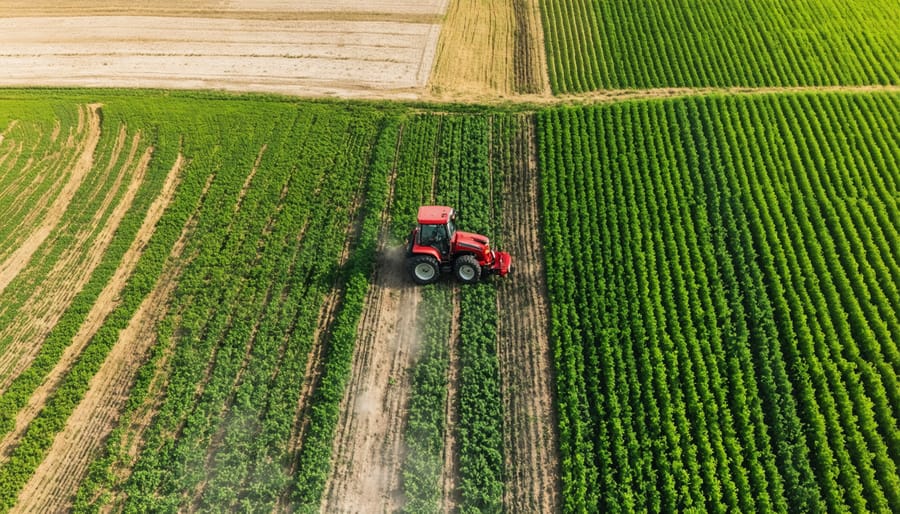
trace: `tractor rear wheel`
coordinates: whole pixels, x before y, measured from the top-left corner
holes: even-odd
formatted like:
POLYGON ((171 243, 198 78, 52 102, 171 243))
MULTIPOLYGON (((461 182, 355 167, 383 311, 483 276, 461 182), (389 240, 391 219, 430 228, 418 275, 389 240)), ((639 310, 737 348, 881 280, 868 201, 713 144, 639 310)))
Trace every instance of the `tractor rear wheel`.
POLYGON ((407 259, 407 267, 413 280, 418 284, 423 285, 436 282, 440 275, 440 269, 438 261, 434 257, 427 255, 416 255, 407 259))
POLYGON ((458 280, 464 283, 476 283, 480 279, 481 271, 481 267, 476 258, 472 255, 463 255, 454 261, 454 272, 458 280))

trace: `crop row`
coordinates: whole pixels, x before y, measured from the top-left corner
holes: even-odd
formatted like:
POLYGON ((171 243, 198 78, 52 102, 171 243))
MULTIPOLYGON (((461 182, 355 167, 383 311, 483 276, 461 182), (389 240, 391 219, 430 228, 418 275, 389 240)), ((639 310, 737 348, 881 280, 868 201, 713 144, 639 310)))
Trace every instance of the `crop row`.
MULTIPOLYGON (((90 380, 99 368, 118 336, 160 272, 167 250, 175 240, 172 231, 158 230, 147 245, 131 278, 119 296, 119 305, 105 320, 33 420, 0 469, 2 484, 0 491, 0 510, 8 510, 15 503, 17 494, 31 476, 88 387, 90 380)), ((5 434, 12 429, 14 417, 25 405, 29 397, 55 365, 84 320, 101 291, 111 277, 136 234, 150 204, 161 188, 166 175, 166 167, 174 158, 174 154, 161 153, 118 228, 106 251, 85 285, 44 340, 42 346, 30 365, 15 378, 0 398, 3 408, 0 429, 5 434)), ((73 214, 66 214, 63 220, 75 227, 85 225, 96 211, 104 193, 86 190, 92 182, 87 182, 80 191, 84 195, 83 201, 73 200, 73 214)), ((98 162, 95 167, 110 172, 124 163, 98 162)), ((74 237, 71 230, 55 238, 64 245, 74 237)), ((100 155, 110 156, 109 150, 101 143, 99 150, 100 155)), ((113 180, 98 180, 94 184, 112 186, 113 180)), ((45 265, 53 266, 52 259, 45 265)), ((120 188, 127 186, 127 180, 120 188)))
POLYGON ((358 234, 352 234, 354 243, 350 256, 342 271, 346 285, 342 303, 330 327, 321 378, 311 401, 308 434, 304 440, 298 462, 298 471, 295 479, 296 497, 300 502, 300 508, 312 512, 317 512, 331 465, 332 442, 339 418, 341 402, 351 370, 359 323, 377 257, 378 242, 386 233, 382 224, 382 216, 387 207, 389 199, 389 176, 393 168, 398 126, 394 120, 388 120, 380 128, 379 136, 371 157, 356 163, 360 169, 369 168, 366 179, 364 203, 361 210, 358 234))
MULTIPOLYGON (((461 507, 462 512, 501 512, 503 507, 503 419, 497 347, 497 312, 496 289, 493 284, 482 282, 476 286, 460 288, 458 418, 456 431, 459 448, 459 463, 461 507)), ((493 215, 494 209, 499 209, 492 194, 496 181, 502 176, 501 171, 491 169, 491 118, 482 116, 461 116, 446 119, 442 128, 437 175, 437 202, 455 206, 461 211, 459 225, 469 231, 485 234, 494 234, 498 225, 493 215)))
POLYGON ((76 108, 58 109, 58 113, 53 113, 53 107, 45 102, 29 102, 4 100, 0 105, 0 110, 12 118, 0 120, 0 197, 5 200, 0 205, 0 219, 5 220, 0 232, 0 262, 4 261, 44 217, 47 209, 60 192, 67 174, 63 172, 67 163, 74 160, 81 142, 86 135, 84 131, 75 134, 78 118, 76 108), (67 144, 70 136, 72 145, 67 144))
MULTIPOLYGON (((497 309, 495 285, 487 283, 477 286, 460 288, 460 333, 458 341, 448 341, 451 293, 441 285, 426 288, 420 314, 425 330, 423 355, 414 369, 407 432, 408 444, 417 450, 410 453, 404 468, 404 486, 410 511, 441 511, 444 441, 447 430, 454 430, 458 446, 460 508, 465 511, 498 511, 502 509, 504 465, 499 373, 496 346, 497 309), (444 407, 447 397, 449 354, 448 344, 458 345, 459 362, 458 403, 454 408, 459 414, 456 426, 448 427, 444 407)), ((501 211, 498 193, 503 177, 500 170, 493 170, 491 157, 501 132, 490 116, 450 115, 418 115, 409 119, 403 127, 391 214, 395 236, 404 236, 413 223, 418 205, 434 203, 455 207, 460 213, 458 228, 493 235, 500 227, 495 213, 501 211)))
MULTIPOLYGON (((422 289, 422 298, 416 314, 421 331, 421 353, 411 371, 411 381, 407 423, 404 435, 408 451, 403 467, 403 488, 406 498, 405 512, 441 512, 443 496, 444 444, 448 423, 446 406, 448 395, 449 351, 453 294, 445 284, 435 284, 422 289)), ((437 163, 437 146, 443 117, 425 114, 409 117, 402 127, 400 143, 397 149, 397 165, 390 213, 393 239, 406 238, 416 219, 417 207, 434 202, 435 174, 437 163)))
MULTIPOLYGON (((10 277, 8 284, 0 293, 0 350, 5 351, 15 342, 20 344, 28 336, 37 337, 33 324, 29 327, 28 322, 46 313, 29 311, 29 305, 42 303, 32 295, 43 287, 53 287, 52 274, 59 274, 58 265, 61 258, 78 259, 73 264, 82 264, 89 254, 96 235, 109 220, 114 207, 121 199, 135 169, 123 169, 120 163, 109 162, 114 156, 112 148, 116 139, 116 130, 110 130, 102 134, 95 150, 96 161, 91 169, 87 170, 69 202, 62 206, 66 210, 56 217, 57 221, 17 273, 10 277), (121 174, 125 179, 117 183, 116 177, 121 174)), ((87 128, 72 136, 74 149, 67 149, 64 142, 47 150, 46 154, 34 157, 38 180, 45 175, 59 182, 46 193, 52 197, 60 194, 65 182, 73 179, 71 170, 87 147, 87 128)), ((32 233, 40 223, 47 223, 47 210, 52 201, 49 197, 45 203, 38 201, 35 206, 38 216, 18 229, 27 234, 32 233)), ((4 192, 5 204, 12 206, 27 206, 18 202, 19 193, 27 192, 16 187, 4 192)), ((30 176, 36 172, 22 169, 10 169, 10 176, 30 176)), ((88 107, 81 107, 81 115, 87 125, 88 107)), ((71 277, 83 267, 61 271, 71 277)), ((13 221, 17 217, 15 212, 6 212, 13 221)), ((23 234, 10 233, 10 237, 23 238, 23 234)), ((6 369, 1 372, 6 379, 10 370, 6 369)))
MULTIPOLYGON (((217 108, 173 128, 184 133, 184 151, 190 162, 175 201, 187 214, 170 219, 168 210, 160 224, 172 223, 180 233, 189 217, 190 236, 182 254, 187 256, 167 316, 159 326, 159 343, 140 372, 135 391, 139 400, 130 402, 124 420, 146 403, 160 403, 134 460, 123 449, 131 437, 120 429, 110 438, 105 457, 99 460, 79 493, 78 510, 91 510, 124 492, 126 509, 177 509, 184 505, 270 508, 294 487, 290 480, 292 453, 289 442, 296 420, 298 398, 322 300, 338 276, 338 256, 342 250, 377 127, 372 113, 332 115, 328 109, 313 107, 308 109, 261 102, 253 117, 238 109, 239 118, 217 108), (146 398, 150 379, 163 376, 162 397, 146 398), (124 476, 111 471, 122 467, 134 469, 124 476)), ((170 120, 180 104, 167 107, 170 120)))
POLYGON ((799 3, 783 0, 766 2, 659 0, 543 0, 541 4, 551 84, 555 92, 580 92, 600 89, 665 87, 843 85, 854 84, 896 84, 900 78, 900 66, 891 53, 900 43, 892 21, 900 14, 897 4, 888 0, 817 0, 799 3))
POLYGON ((897 468, 898 340, 897 253, 897 178, 896 157, 897 97, 886 95, 683 100, 549 111, 540 114, 543 207, 559 407, 563 494, 566 510, 676 510, 699 507, 705 510, 795 510, 817 505, 830 510, 896 510, 900 503, 897 468))
POLYGON ((418 308, 417 317, 422 327, 421 354, 411 373, 412 377, 405 440, 409 449, 403 469, 403 487, 407 502, 403 510, 411 513, 442 512, 444 444, 447 427, 446 405, 449 362, 448 342, 450 337, 452 304, 453 297, 449 288, 441 284, 423 287, 421 302, 418 308))

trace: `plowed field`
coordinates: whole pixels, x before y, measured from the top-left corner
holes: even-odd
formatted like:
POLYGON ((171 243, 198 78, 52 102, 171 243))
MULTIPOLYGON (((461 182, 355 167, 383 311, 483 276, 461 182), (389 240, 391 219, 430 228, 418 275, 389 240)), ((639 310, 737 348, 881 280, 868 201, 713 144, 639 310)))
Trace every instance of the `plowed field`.
POLYGON ((162 2, 147 6, 126 2, 0 2, 0 66, 3 70, 0 86, 128 87, 183 89, 215 89, 319 96, 411 98, 424 89, 431 69, 446 0, 426 2, 314 2, 282 1, 252 2, 162 2))

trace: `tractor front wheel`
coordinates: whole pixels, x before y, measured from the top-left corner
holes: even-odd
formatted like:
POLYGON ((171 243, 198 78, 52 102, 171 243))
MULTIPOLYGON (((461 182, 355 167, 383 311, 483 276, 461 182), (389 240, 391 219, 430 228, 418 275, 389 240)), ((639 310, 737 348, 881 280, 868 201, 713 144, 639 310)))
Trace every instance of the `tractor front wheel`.
POLYGON ((473 255, 464 255, 455 260, 454 266, 454 271, 458 280, 464 283, 476 283, 480 279, 481 271, 481 267, 476 259, 473 255))
POLYGON ((413 280, 418 284, 423 285, 433 283, 439 278, 440 272, 439 263, 434 257, 427 255, 417 255, 407 259, 407 266, 413 280))

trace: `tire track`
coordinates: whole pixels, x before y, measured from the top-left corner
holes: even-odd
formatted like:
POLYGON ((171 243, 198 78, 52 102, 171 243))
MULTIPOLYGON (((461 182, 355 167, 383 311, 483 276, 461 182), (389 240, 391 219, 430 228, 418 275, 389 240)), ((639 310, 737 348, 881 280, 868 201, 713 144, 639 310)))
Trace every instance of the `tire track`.
POLYGON ((456 512, 461 501, 458 489, 459 480, 459 449, 456 437, 456 428, 459 417, 459 395, 458 390, 460 365, 459 354, 459 342, 460 296, 458 288, 454 288, 451 302, 453 306, 450 335, 448 343, 448 357, 449 361, 448 372, 446 414, 445 412, 446 425, 444 431, 443 500, 443 512, 448 513, 456 512))
POLYGON ((556 512, 560 510, 558 446, 556 430, 551 352, 548 330, 549 318, 544 262, 539 230, 538 176, 533 119, 522 117, 520 123, 521 131, 516 139, 514 170, 508 170, 503 204, 507 206, 502 225, 503 238, 510 252, 516 259, 514 272, 501 282, 498 290, 499 340, 498 348, 504 404, 504 449, 506 469, 505 509, 510 512, 556 512))
POLYGON ((350 384, 345 394, 333 450, 334 464, 324 497, 323 512, 374 512, 397 511, 404 505, 401 485, 402 467, 405 455, 404 434, 410 385, 409 370, 413 364, 421 341, 416 316, 420 294, 406 279, 403 267, 403 247, 387 248, 382 245, 375 275, 366 300, 366 307, 359 329, 350 384))

